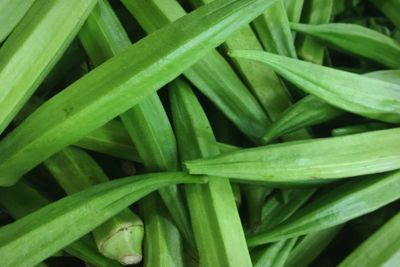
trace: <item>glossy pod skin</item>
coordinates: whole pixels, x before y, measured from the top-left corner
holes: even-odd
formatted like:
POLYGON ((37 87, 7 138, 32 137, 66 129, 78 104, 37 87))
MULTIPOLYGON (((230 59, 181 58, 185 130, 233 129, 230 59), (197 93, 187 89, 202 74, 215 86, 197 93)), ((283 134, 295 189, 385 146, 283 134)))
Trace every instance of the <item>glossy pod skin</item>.
POLYGON ((341 109, 369 118, 391 123, 396 123, 400 122, 400 84, 396 84, 375 79, 369 77, 318 65, 294 59, 284 57, 265 52, 240 50, 230 52, 231 56, 245 58, 262 62, 269 66, 286 79, 293 83, 306 92, 314 95, 332 105, 341 109))
POLYGON ((260 0, 233 0, 226 3, 215 2, 203 7, 157 31, 138 42, 95 69, 52 98, 40 107, 0 143, 0 186, 8 186, 14 183, 25 173, 53 154, 65 147, 77 141, 89 133, 130 108, 177 76, 204 56, 213 48, 224 41, 232 32, 249 22, 262 12, 270 5, 270 1, 260 0))
MULTIPOLYGON (((236 74, 234 70, 219 52, 212 50, 192 66, 182 73, 208 98, 246 135, 255 141, 259 139, 269 122, 267 115, 257 100, 236 74)), ((134 1, 124 0, 122 2, 147 33, 151 33, 158 29, 175 21, 186 14, 185 10, 182 8, 176 0, 138 0, 134 1)), ((264 0, 266 6, 270 7, 276 0, 264 0)), ((206 1, 210 4, 217 2, 227 4, 232 1, 222 0, 224 1, 206 1)), ((266 9, 261 8, 259 14, 266 9)))
POLYGON ((398 59, 400 56, 400 44, 388 36, 365 27, 352 24, 340 23, 336 23, 315 25, 311 25, 292 23, 291 28, 299 33, 305 34, 313 37, 321 41, 325 44, 357 56, 360 56, 377 62, 387 67, 395 69, 400 67, 400 63, 398 59))
MULTIPOLYGON (((0 52, 0 134, 9 125, 17 113, 33 94, 43 80, 72 41, 75 36, 96 3, 96 0, 81 1, 77 0, 65 1, 58 1, 36 0, 32 6, 2 46, 0 52)), ((1 17, 13 16, 8 14, 1 17)), ((29 4, 29 0, 23 4, 29 4)))
POLYGON ((399 232, 400 222, 400 213, 398 213, 394 216, 366 240, 341 262, 339 266, 343 267, 358 266, 364 266, 368 267, 379 266, 396 266, 398 262, 400 250, 400 236, 399 232))
MULTIPOLYGON (((327 23, 330 21, 332 12, 333 10, 333 6, 336 0, 309 0, 304 2, 301 21, 303 23, 315 25, 327 23)), ((322 65, 324 59, 325 47, 321 43, 309 36, 299 36, 297 40, 297 53, 299 57, 307 61, 312 62, 316 64, 322 65)))
MULTIPOLYGON (((235 198, 230 183, 229 179, 210 177, 208 184, 202 185, 189 185, 185 187, 187 201, 191 217, 196 243, 199 253, 200 266, 251 266, 251 261, 238 211, 236 207, 235 198)), ((179 150, 179 154, 182 161, 189 159, 219 154, 219 150, 209 122, 202 108, 195 95, 188 84, 182 79, 177 79, 171 84, 170 97, 171 108, 173 116, 174 128, 176 132, 179 150)))
POLYGON ((332 106, 312 95, 310 95, 305 97, 286 110, 277 121, 274 122, 267 130, 263 136, 262 139, 265 144, 270 143, 285 134, 304 128, 328 121, 341 115, 345 114, 345 112, 337 108, 332 106))
MULTIPOLYGON (((14 219, 19 219, 51 203, 46 197, 30 185, 22 181, 21 181, 11 187, 0 189, 0 204, 14 219)), ((79 258, 88 263, 101 267, 116 267, 120 266, 118 263, 105 257, 99 253, 97 248, 90 236, 86 235, 62 249, 69 254, 79 258)))
MULTIPOLYGON (((285 134, 304 128, 316 125, 320 123, 325 122, 345 114, 345 111, 328 104, 328 103, 312 95, 308 95, 290 107, 274 122, 269 126, 262 139, 264 143, 269 143, 285 134)), ((377 71, 364 74, 365 76, 395 84, 400 84, 400 70, 386 70, 384 71, 377 71)), ((374 128, 370 129, 374 130, 374 128)))
MULTIPOLYGON (((143 228, 143 223, 138 216, 127 208, 92 231, 98 250, 104 255, 111 259, 117 260, 124 264, 132 264, 140 262, 142 258, 142 251, 141 249, 144 231, 143 228)), ((88 188, 94 185, 107 182, 109 179, 102 169, 90 155, 81 149, 75 148, 67 147, 45 161, 44 164, 54 178, 67 194, 70 195, 88 188)))
POLYGON ((369 0, 379 9, 394 23, 397 28, 400 28, 400 15, 398 11, 400 8, 400 2, 397 0, 369 0))
MULTIPOLYGON (((147 171, 178 171, 178 162, 176 140, 170 122, 158 95, 155 93, 148 96, 136 105, 124 113, 119 116, 137 150, 138 155, 145 166, 147 171)), ((127 49, 131 44, 130 40, 118 18, 107 1, 99 0, 98 4, 86 22, 79 35, 82 43, 93 64, 98 65, 127 49)), ((189 216, 182 198, 176 186, 171 186, 158 190, 175 223, 190 247, 195 251, 192 232, 189 221, 189 216)), ((160 262, 161 265, 169 265, 169 263, 164 263, 160 262)), ((151 250, 151 248, 148 244, 146 249, 151 250)), ((169 223, 165 228, 171 227, 169 223)), ((150 235, 154 231, 148 231, 150 235)), ((165 222, 160 220, 161 223, 165 222)))
MULTIPOLYGON (((273 121, 287 108, 292 104, 292 100, 288 91, 275 72, 268 68, 263 67, 261 63, 253 61, 244 60, 240 58, 234 58, 233 63, 256 97, 268 115, 269 119, 273 121)), ((250 25, 243 27, 238 31, 231 35, 222 45, 227 52, 237 49, 263 50, 263 47, 258 38, 259 37, 250 25)), ((277 5, 279 9, 279 2, 276 2, 265 11, 263 15, 259 16, 256 20, 264 21, 267 16, 269 21, 276 20, 275 23, 279 23, 281 13, 275 14, 277 5), (268 16, 273 14, 274 17, 268 16)), ((272 46, 280 46, 285 47, 286 38, 281 38, 282 34, 281 28, 269 29, 274 31, 275 39, 270 38, 265 40, 272 46)), ((197 7, 215 0, 189 0, 193 5, 197 7)), ((269 30, 265 24, 267 22, 261 22, 261 31, 265 32, 269 30)), ((287 29, 289 29, 289 25, 287 22, 287 29)), ((288 49, 281 49, 284 51, 288 49)))
POLYGON ((14 28, 23 17, 29 9, 35 0, 16 0, 12 1, 2 1, 0 4, 0 13, 3 14, 11 14, 13 15, 4 16, 4 15, 0 17, 0 43, 4 41, 4 40, 8 35, 14 28))
POLYGON ((312 233, 338 225, 367 213, 371 212, 399 199, 400 195, 399 191, 400 185, 400 172, 396 171, 383 174, 375 174, 368 177, 353 180, 338 186, 329 192, 320 196, 294 214, 290 219, 261 233, 256 234, 248 237, 247 241, 249 246, 254 246, 312 233))
POLYGON ((400 169, 400 128, 395 128, 340 137, 315 139, 311 140, 289 142, 261 147, 245 149, 241 149, 204 159, 200 159, 186 162, 186 166, 191 174, 203 174, 234 178, 239 180, 263 183, 292 184, 311 183, 323 180, 351 177, 383 172, 400 169))
POLYGON ((0 238, 1 242, 0 253, 2 265, 6 267, 21 266, 34 266, 80 237, 86 234, 130 205, 144 196, 164 186, 179 183, 203 183, 204 179, 192 177, 183 173, 170 172, 150 174, 119 179, 98 185, 64 198, 42 208, 15 222, 0 228, 0 238), (22 258, 19 253, 12 253, 17 248, 26 252, 22 258), (52 235, 46 235, 51 228, 52 235), (68 227, 68 236, 64 233, 68 227))

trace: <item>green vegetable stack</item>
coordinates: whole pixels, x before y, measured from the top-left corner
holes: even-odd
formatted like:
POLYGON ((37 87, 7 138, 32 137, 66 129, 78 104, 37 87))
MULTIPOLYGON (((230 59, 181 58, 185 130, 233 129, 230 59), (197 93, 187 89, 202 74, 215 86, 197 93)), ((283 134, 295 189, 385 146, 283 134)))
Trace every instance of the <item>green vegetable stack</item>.
POLYGON ((400 0, 38 0, 0 0, 0 267, 67 266, 93 266, 106 267, 128 265, 152 267, 198 266, 215 267, 257 267, 352 266, 357 267, 400 266, 400 0))

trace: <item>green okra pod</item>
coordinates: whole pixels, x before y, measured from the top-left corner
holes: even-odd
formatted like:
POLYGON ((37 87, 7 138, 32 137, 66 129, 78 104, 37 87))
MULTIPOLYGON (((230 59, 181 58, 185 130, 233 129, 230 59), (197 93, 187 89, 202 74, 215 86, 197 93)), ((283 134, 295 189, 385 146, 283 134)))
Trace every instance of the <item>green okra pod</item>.
MULTIPOLYGON (((95 69, 62 91, 45 103, 0 142, 0 186, 9 186, 16 182, 25 173, 53 154, 65 147, 76 142, 89 133, 140 102, 143 98, 156 91, 207 54, 213 48, 220 44, 233 32, 248 23, 262 12, 270 5, 270 1, 260 0, 232 0, 226 3, 219 1, 206 5, 153 33, 95 69)), ((256 129, 260 136, 265 124, 257 122, 255 128, 245 125, 250 129, 256 129)))
MULTIPOLYGON (((148 171, 176 171, 178 167, 177 151, 175 137, 167 115, 157 93, 148 96, 136 105, 124 113, 120 115, 123 124, 132 140, 139 155, 148 171)), ((131 42, 122 25, 108 2, 104 0, 100 0, 98 4, 83 27, 80 33, 80 38, 82 43, 90 58, 95 65, 99 65, 108 59, 122 52, 130 46, 131 42)), ((160 189, 159 192, 176 225, 178 226, 186 241, 194 249, 192 233, 189 221, 189 216, 185 206, 181 195, 175 186, 170 186, 172 187, 160 189)))
POLYGON ((400 128, 375 131, 347 136, 316 139, 310 140, 289 142, 248 149, 239 149, 209 158, 187 161, 186 166, 191 174, 202 174, 229 177, 242 181, 248 181, 281 185, 304 183, 312 183, 327 179, 343 178, 384 172, 400 169, 400 128))
MULTIPOLYGON (((12 215, 15 219, 19 219, 45 206, 50 204, 50 201, 34 188, 25 182, 22 181, 11 187, 0 189, 1 192, 0 197, 0 205, 6 209, 10 215, 12 215)), ((77 257, 90 264, 101 267, 115 267, 120 265, 116 262, 106 258, 97 251, 97 248, 90 236, 84 236, 68 246, 64 248, 64 251, 76 257, 77 257)))
MULTIPOLYGON (((0 134, 6 128, 13 119, 17 113, 32 95, 66 49, 73 39, 96 3, 96 0, 81 1, 77 0, 65 1, 58 1, 36 0, 13 32, 6 40, 0 51, 0 134)), ((11 15, 2 15, 2 17, 14 17, 11 15)), ((29 5, 30 0, 23 4, 29 5)))
MULTIPOLYGON (((335 1, 333 0, 307 0, 304 4, 301 20, 302 23, 311 24, 320 24, 327 23, 330 21, 333 8, 335 1)), ((297 52, 300 58, 304 59, 310 62, 322 65, 324 57, 325 49, 319 42, 311 37, 307 36, 298 40, 297 52)))
POLYGON ((366 240, 341 262, 339 266, 343 267, 352 266, 363 266, 367 267, 378 266, 396 266, 398 263, 400 255, 400 236, 399 232, 400 222, 400 213, 398 213, 394 216, 366 240))
POLYGON ((23 17, 35 1, 36 0, 5 0, 0 2, 0 14, 3 14, 0 17, 0 43, 2 43, 7 36, 11 33, 14 28, 23 17))
MULTIPOLYGON (((139 217, 131 211, 126 209, 92 231, 98 248, 101 253, 111 259, 117 260, 123 264, 134 264, 140 262, 142 258, 142 251, 141 247, 144 232, 143 227, 143 223, 139 217)), ((73 194, 97 184, 107 182, 108 178, 99 165, 85 152, 77 148, 66 148, 44 162, 44 164, 67 194, 73 194)))
POLYGON ((289 219, 282 223, 263 232, 248 237, 248 246, 255 246, 276 241, 299 236, 315 232, 341 224, 352 219, 371 212, 400 198, 399 187, 400 189, 400 171, 383 174, 377 174, 353 180, 336 187, 329 192, 315 199, 310 203, 298 211, 289 219))
POLYGON ((330 243, 342 229, 343 225, 339 225, 317 232, 308 234, 299 241, 299 242, 291 252, 287 261, 284 267, 296 266, 301 267, 305 267, 309 266, 312 262, 330 243))
POLYGON ((255 30, 258 36, 266 51, 288 57, 297 58, 293 38, 290 27, 289 22, 284 4, 282 0, 278 0, 272 5, 259 17, 255 19, 252 23, 255 30))
MULTIPOLYGON (((213 50, 195 63, 192 67, 185 70, 183 74, 227 116, 242 132, 254 140, 259 138, 269 122, 268 118, 261 106, 256 99, 236 74, 233 69, 220 53, 213 50)), ((150 33, 165 25, 174 21, 185 15, 186 13, 176 0, 139 0, 133 1, 123 0, 122 2, 138 21, 139 23, 146 32, 150 33)), ((257 11, 258 15, 262 12, 274 2, 274 0, 264 1, 265 6, 257 11)), ((209 4, 219 3, 229 4, 230 0, 226 1, 213 1, 209 4)), ((245 26, 245 22, 241 28, 245 26)))
POLYGON ((297 32, 311 36, 319 40, 328 46, 329 46, 354 55, 372 60, 392 69, 400 68, 400 62, 397 60, 400 56, 400 43, 399 43, 386 35, 362 26, 347 23, 336 23, 312 25, 292 23, 291 28, 297 32))
POLYGON ((33 266, 92 230, 121 211, 132 203, 144 196, 164 186, 180 183, 203 183, 204 179, 192 177, 184 173, 171 172, 167 173, 156 173, 120 179, 100 184, 57 201, 38 210, 6 226, 0 227, 0 256, 2 260, 2 265, 6 267, 23 266, 33 266), (51 229, 51 235, 46 234, 51 229), (68 234, 64 231, 68 227, 68 234), (23 252, 24 257, 18 252, 23 252))
POLYGON ((269 245, 265 247, 260 247, 255 249, 252 253, 253 267, 283 267, 288 259, 289 256, 295 244, 296 244, 297 238, 290 238, 292 239, 283 240, 269 245))
POLYGON ((265 52, 244 50, 231 51, 231 56, 245 58, 262 62, 272 68, 286 79, 294 83, 301 89, 323 100, 332 105, 344 110, 358 114, 366 117, 391 123, 395 123, 400 122, 400 84, 393 83, 380 80, 365 76, 338 70, 298 60, 280 56, 265 52))
MULTIPOLYGON (((209 183, 202 186, 187 186, 185 189, 195 237, 196 242, 199 253, 200 265, 205 266, 230 266, 234 265, 243 266, 251 266, 251 260, 248 252, 240 219, 236 206, 235 199, 228 179, 220 179, 210 178, 209 183)), ((178 79, 171 84, 170 99, 175 131, 177 136, 180 158, 184 160, 203 156, 214 155, 219 153, 216 141, 204 112, 190 86, 183 79, 178 79)))

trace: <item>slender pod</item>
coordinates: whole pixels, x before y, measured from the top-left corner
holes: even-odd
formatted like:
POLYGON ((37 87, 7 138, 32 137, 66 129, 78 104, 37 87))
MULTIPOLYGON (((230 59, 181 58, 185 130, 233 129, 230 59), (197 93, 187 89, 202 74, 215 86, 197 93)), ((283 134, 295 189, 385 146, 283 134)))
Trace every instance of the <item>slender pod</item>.
POLYGON ((400 67, 400 63, 398 59, 400 58, 400 44, 386 35, 365 27, 357 25, 345 23, 332 23, 328 24, 312 25, 292 23, 291 28, 296 31, 313 37, 321 41, 325 44, 332 47, 348 53, 375 61, 387 67, 395 69, 400 67))
POLYGON ((306 182, 310 183, 321 180, 351 177, 395 170, 400 168, 400 128, 383 130, 364 133, 347 136, 316 139, 303 141, 297 141, 254 148, 241 149, 204 159, 199 159, 186 162, 186 166, 191 174, 203 174, 234 178, 243 181, 250 181, 264 183, 290 184, 306 182))
POLYGON ((120 179, 98 185, 64 198, 42 208, 15 222, 0 228, 0 256, 3 267, 26 266, 33 266, 92 230, 142 197, 164 186, 179 183, 205 182, 203 179, 195 178, 183 173, 162 173, 150 174, 120 179), (47 234, 51 228, 51 235, 47 234), (65 229, 69 229, 66 235, 65 229))
MULTIPOLYGON (((302 23, 311 24, 321 24, 328 23, 330 20, 335 0, 311 0, 305 1, 301 21, 302 23)), ((322 46, 320 42, 309 36, 302 37, 304 38, 299 38, 297 48, 297 52, 299 57, 308 61, 321 65, 323 62, 325 50, 324 46, 322 46)))
MULTIPOLYGON (((4 130, 44 79, 73 39, 96 3, 96 0, 81 1, 77 0, 63 1, 58 1, 36 0, 32 6, 13 32, 5 42, 0 51, 0 134, 4 130)), ((2 14, 1 17, 13 17, 6 15, 2 14)), ((32 1, 27 0, 27 4, 32 1)))
MULTIPOLYGON (((50 204, 50 201, 37 190, 28 184, 22 181, 21 181, 11 187, 5 188, 0 188, 0 205, 7 210, 10 215, 16 219, 19 219, 45 206, 50 204)), ((86 262, 99 267, 114 267, 121 266, 116 262, 106 258, 98 252, 97 248, 90 236, 84 236, 62 249, 67 253, 81 259, 86 262)))
MULTIPOLYGON (((233 69, 220 53, 215 50, 211 50, 192 66, 182 73, 229 118, 243 133, 255 141, 261 137, 262 133, 269 124, 268 117, 257 100, 251 93, 237 75, 233 69)), ((132 14, 146 32, 150 33, 178 19, 186 14, 186 13, 176 0, 138 0, 132 1, 126 0, 122 0, 122 2, 132 14)), ((264 3, 257 11, 258 15, 277 0, 258 0, 259 4, 264 3)), ((232 0, 226 0, 222 1, 213 1, 207 5, 218 3, 228 5, 232 0)), ((238 29, 246 25, 244 22, 238 29)))
MULTIPOLYGON (((20 125, 0 142, 0 186, 12 185, 25 173, 53 154, 70 144, 74 143, 89 133, 140 102, 143 98, 154 92, 206 55, 213 48, 224 41, 230 34, 256 17, 270 5, 272 1, 264 0, 232 0, 228 2, 217 1, 202 7, 146 37, 95 69, 52 98, 40 107, 20 125)), ((256 123, 260 128, 260 135, 264 125, 256 123)))
POLYGON ((299 242, 296 246, 292 251, 284 267, 298 266, 299 267, 306 267, 310 265, 314 259, 318 257, 320 253, 324 250, 337 235, 340 231, 344 225, 339 225, 317 232, 308 234, 302 239, 299 242))
MULTIPOLYGON (((92 231, 98 248, 101 253, 111 259, 117 260, 123 264, 132 264, 140 262, 142 258, 142 252, 141 248, 143 237, 143 223, 139 217, 130 210, 126 209, 92 231)), ((68 147, 46 160, 44 164, 66 193, 70 195, 88 188, 94 185, 108 181, 108 177, 90 155, 77 148, 72 148, 68 147)))
POLYGON ((398 11, 400 10, 400 1, 398 0, 370 0, 373 4, 387 16, 394 24, 397 28, 400 28, 400 15, 398 11))
MULTIPOLYGON (((285 134, 331 120, 345 114, 345 112, 312 95, 310 95, 305 97, 286 110, 278 119, 269 126, 262 139, 266 144, 285 134)), ((384 71, 379 71, 367 73, 364 76, 400 85, 400 70, 386 70, 384 71)), ((385 129, 383 128, 369 128, 372 130, 385 129)))
POLYGON ((400 198, 400 171, 383 174, 373 175, 368 177, 364 177, 350 181, 333 189, 329 192, 317 198, 296 213, 288 220, 263 232, 248 237, 248 246, 255 246, 263 244, 316 232, 325 229, 338 225, 355 218, 373 211, 394 201, 400 198))
MULTIPOLYGON (((205 266, 251 266, 251 261, 239 215, 236 206, 235 200, 229 180, 225 178, 211 178, 208 184, 197 186, 186 186, 185 189, 195 237, 200 259, 200 265, 205 266)), ((170 99, 175 131, 177 136, 179 152, 182 161, 198 157, 214 155, 219 153, 217 144, 206 116, 195 95, 187 83, 181 79, 177 79, 171 86, 170 95, 170 99)))
POLYGON ((396 84, 368 77, 318 65, 265 52, 253 51, 240 50, 231 52, 231 56, 245 58, 262 62, 272 68, 282 76, 296 85, 303 90, 323 100, 332 105, 344 110, 358 114, 366 117, 391 123, 396 123, 400 122, 400 84, 396 84))
POLYGON ((283 2, 285 6, 287 15, 290 22, 299 22, 303 8, 304 2, 304 0, 283 0, 283 2))
POLYGON ((398 265, 400 257, 400 213, 398 213, 387 222, 366 240, 341 262, 339 266, 343 267, 352 266, 363 266, 367 267, 380 266, 392 266, 394 267, 398 265))
POLYGON ((11 33, 14 28, 23 17, 32 5, 35 0, 5 0, 0 2, 0 14, 3 14, 0 17, 0 43, 3 42, 6 37, 11 33))
POLYGON ((285 7, 283 1, 279 0, 269 7, 262 15, 255 19, 252 23, 255 30, 258 36, 266 51, 288 57, 297 58, 292 35, 285 7))
POLYGON ((166 267, 184 267, 184 244, 180 233, 178 229, 171 219, 160 198, 155 194, 151 194, 140 201, 140 207, 143 218, 145 222, 144 265, 151 267, 155 266, 166 267))
MULTIPOLYGON (((237 58, 233 58, 233 62, 236 67, 264 109, 267 113, 270 120, 273 121, 287 108, 292 104, 292 100, 288 91, 282 82, 272 69, 262 68, 259 62, 254 62, 237 58)), ((223 44, 223 46, 227 51, 239 49, 263 50, 263 48, 251 26, 249 25, 243 27, 238 31, 230 36, 223 44)), ((190 0, 194 5, 199 6, 214 0, 190 0)), ((271 12, 267 11, 263 16, 264 17, 271 12)), ((257 20, 263 20, 260 16, 257 20)), ((266 10, 271 10, 272 6, 266 10)))
POLYGON ((267 247, 260 247, 255 249, 252 253, 253 267, 283 267, 285 264, 295 244, 296 244, 297 238, 293 238, 291 239, 284 240, 265 246, 267 247))
MULTIPOLYGON (((170 123, 161 101, 156 93, 148 96, 136 105, 124 113, 120 115, 122 122, 127 130, 143 163, 148 171, 178 171, 178 165, 177 150, 175 137, 170 123)), ((129 47, 131 43, 128 36, 108 2, 103 0, 99 0, 99 3, 87 20, 80 33, 80 39, 87 53, 94 64, 98 65, 110 58, 122 52, 129 47)), ((176 225, 177 225, 187 242, 194 249, 194 244, 188 214, 181 195, 175 186, 159 189, 159 192, 176 225)))
POLYGON ((263 136, 262 139, 264 143, 270 143, 285 134, 287 134, 300 129, 315 125, 332 119, 344 114, 345 112, 327 103, 312 95, 310 95, 305 97, 286 110, 277 121, 271 124, 263 136))

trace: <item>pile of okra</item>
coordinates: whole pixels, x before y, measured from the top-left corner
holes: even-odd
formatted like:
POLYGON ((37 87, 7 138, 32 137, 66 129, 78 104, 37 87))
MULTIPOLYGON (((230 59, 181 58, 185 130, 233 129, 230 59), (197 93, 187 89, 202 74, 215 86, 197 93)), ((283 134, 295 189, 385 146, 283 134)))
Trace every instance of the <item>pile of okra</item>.
POLYGON ((115 267, 125 265, 152 267, 399 267, 400 260, 400 0, 0 0, 0 267, 115 267))

